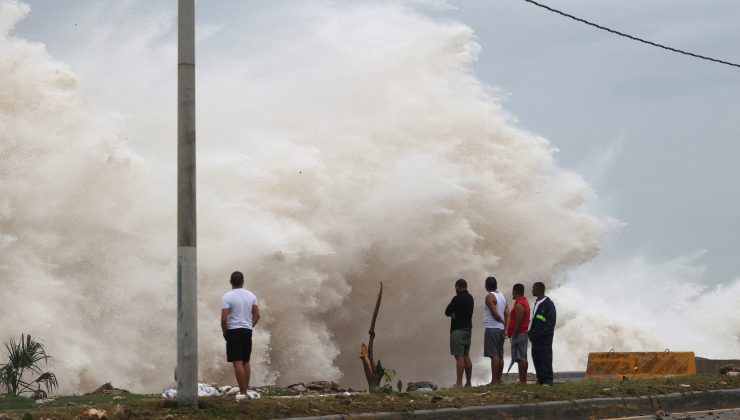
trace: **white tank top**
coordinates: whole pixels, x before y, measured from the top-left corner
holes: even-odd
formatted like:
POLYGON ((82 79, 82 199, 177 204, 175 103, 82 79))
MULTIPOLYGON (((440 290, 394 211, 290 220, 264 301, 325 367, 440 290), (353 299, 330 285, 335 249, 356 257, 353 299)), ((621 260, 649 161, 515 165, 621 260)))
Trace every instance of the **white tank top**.
MULTIPOLYGON (((504 329, 504 324, 496 320, 491 313, 489 307, 485 303, 484 299, 484 314, 483 321, 485 328, 491 328, 504 329)), ((506 303, 506 300, 503 294, 498 292, 488 292, 494 295, 496 299, 496 308, 498 313, 502 319, 504 319, 504 315, 506 303)))

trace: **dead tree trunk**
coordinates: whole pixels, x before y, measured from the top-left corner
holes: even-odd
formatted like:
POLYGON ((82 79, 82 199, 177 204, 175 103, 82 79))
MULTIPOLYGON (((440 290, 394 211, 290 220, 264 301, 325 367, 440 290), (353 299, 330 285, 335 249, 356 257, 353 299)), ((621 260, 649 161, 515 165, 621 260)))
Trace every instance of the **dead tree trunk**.
POLYGON ((369 331, 369 344, 367 345, 363 342, 361 346, 361 353, 360 358, 363 364, 363 367, 370 391, 371 391, 379 387, 384 374, 384 369, 379 360, 375 365, 373 355, 373 344, 375 336, 375 332, 374 330, 377 317, 382 297, 383 285, 380 281, 380 288, 375 307, 369 331))

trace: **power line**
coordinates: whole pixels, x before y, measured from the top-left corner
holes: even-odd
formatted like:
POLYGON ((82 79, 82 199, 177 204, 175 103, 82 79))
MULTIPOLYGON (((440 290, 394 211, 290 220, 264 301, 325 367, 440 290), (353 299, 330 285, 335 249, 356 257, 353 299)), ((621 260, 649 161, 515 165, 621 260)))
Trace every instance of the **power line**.
POLYGON ((608 28, 586 20, 577 17, 532 0, 524 0, 524 1, 557 14, 605 31, 636 41, 674 52, 685 55, 726 65, 736 67, 740 67, 740 64, 734 63, 713 58, 701 55, 678 49, 643 39, 608 28))

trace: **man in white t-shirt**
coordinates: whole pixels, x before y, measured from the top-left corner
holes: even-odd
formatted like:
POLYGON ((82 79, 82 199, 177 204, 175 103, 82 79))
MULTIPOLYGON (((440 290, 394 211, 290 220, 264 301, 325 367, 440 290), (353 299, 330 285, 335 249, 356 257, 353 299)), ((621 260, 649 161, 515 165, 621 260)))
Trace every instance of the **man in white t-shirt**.
POLYGON ((221 326, 226 345, 227 361, 233 363, 236 378, 240 391, 236 396, 236 400, 244 400, 248 388, 251 371, 249 363, 252 349, 252 330, 260 319, 260 315, 256 296, 250 291, 243 288, 245 278, 241 272, 236 271, 231 274, 230 282, 232 286, 232 290, 224 294, 221 309, 221 326))

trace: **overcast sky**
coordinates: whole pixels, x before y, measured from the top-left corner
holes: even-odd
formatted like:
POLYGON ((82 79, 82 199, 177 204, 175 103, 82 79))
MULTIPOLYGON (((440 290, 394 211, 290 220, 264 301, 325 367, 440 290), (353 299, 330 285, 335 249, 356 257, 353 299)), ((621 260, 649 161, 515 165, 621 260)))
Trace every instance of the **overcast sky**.
MULTIPOLYGON (((420 10, 435 18, 460 21, 474 29, 482 49, 474 69, 481 81, 509 95, 504 107, 518 118, 521 127, 546 137, 559 150, 559 163, 584 175, 598 193, 597 210, 626 224, 605 246, 603 259, 640 254, 660 261, 706 249, 707 283, 735 280, 740 274, 740 196, 737 192, 740 146, 740 68, 733 68, 672 53, 612 35, 553 14, 519 0, 472 0, 448 2, 453 7, 437 7, 442 1, 415 1, 420 10)), ((740 2, 733 0, 696 1, 680 0, 542 0, 551 6, 627 33, 677 48, 740 63, 740 2)), ((75 25, 93 17, 103 2, 77 0, 53 1, 29 1, 34 11, 16 28, 15 35, 46 43, 51 54, 62 61, 85 48, 75 25)), ((199 1, 198 23, 235 31, 249 16, 233 12, 234 1, 199 1)), ((175 1, 130 2, 144 29, 151 15, 177 7, 175 1)), ((282 23, 280 16, 270 16, 270 24, 290 24, 289 17, 282 23)), ((253 2, 261 10, 270 9, 270 2, 253 2)))

